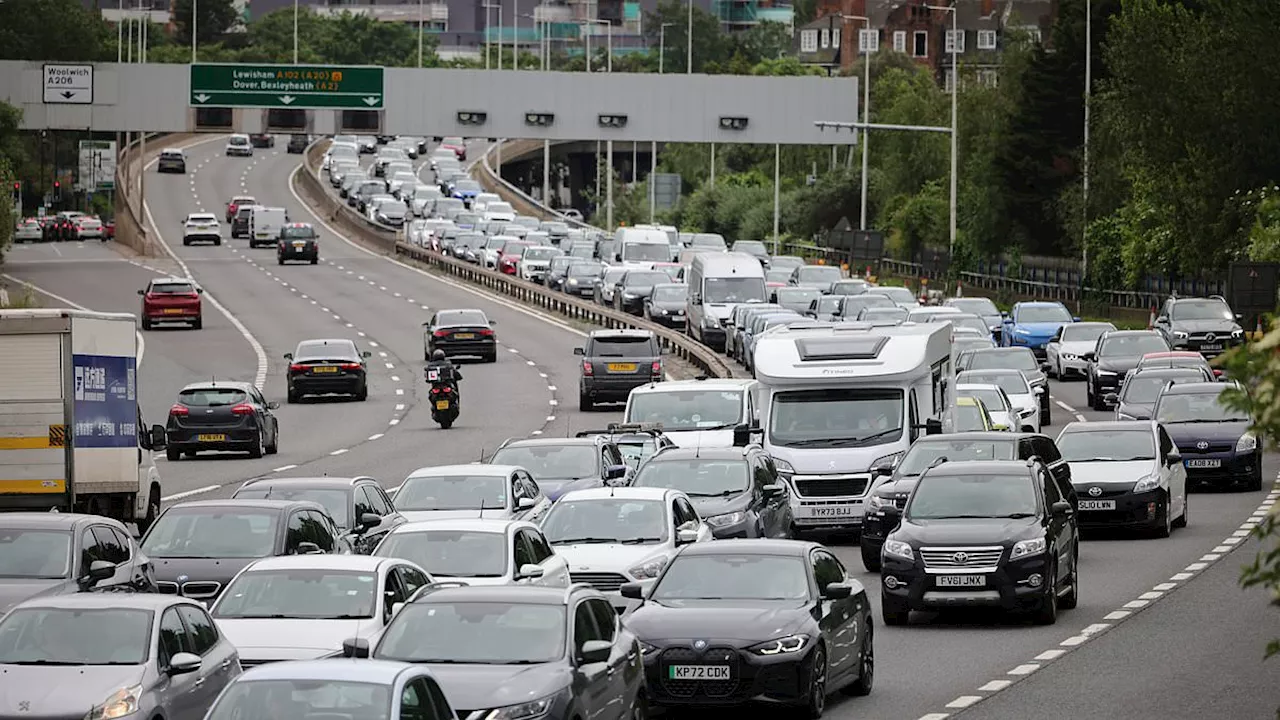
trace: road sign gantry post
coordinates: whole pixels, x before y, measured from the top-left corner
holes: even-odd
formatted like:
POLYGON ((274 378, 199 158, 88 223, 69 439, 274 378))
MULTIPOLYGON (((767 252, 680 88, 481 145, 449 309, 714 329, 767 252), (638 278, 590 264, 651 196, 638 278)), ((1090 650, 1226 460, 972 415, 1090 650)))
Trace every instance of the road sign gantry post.
POLYGON ((190 66, 190 105, 197 107, 221 107, 378 110, 383 109, 384 93, 384 68, 369 66, 194 64, 190 66))

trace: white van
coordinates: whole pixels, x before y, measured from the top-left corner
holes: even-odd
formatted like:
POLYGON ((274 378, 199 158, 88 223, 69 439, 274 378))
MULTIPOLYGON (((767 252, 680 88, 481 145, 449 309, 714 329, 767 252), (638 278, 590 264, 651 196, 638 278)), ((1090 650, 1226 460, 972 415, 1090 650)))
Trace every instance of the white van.
POLYGON ((663 434, 679 447, 725 448, 734 446, 735 430, 749 430, 759 420, 755 396, 758 384, 754 379, 718 378, 654 383, 633 389, 629 395, 622 423, 657 423, 661 425, 663 434))
POLYGON ((685 276, 689 289, 686 311, 687 322, 686 331, 693 338, 718 351, 723 351, 726 337, 726 324, 734 306, 743 303, 763 303, 767 299, 764 269, 756 258, 743 253, 717 252, 702 252, 694 255, 685 276))
POLYGON ((951 372, 952 330, 948 322, 881 327, 853 322, 781 328, 760 337, 755 345, 754 367, 760 386, 761 423, 764 446, 793 490, 791 502, 795 523, 799 529, 861 528, 873 468, 891 468, 920 434, 941 432, 939 417, 946 406, 951 372))
POLYGON ((289 223, 288 213, 284 208, 255 206, 250 217, 249 246, 253 248, 260 246, 275 246, 285 225, 289 223))
POLYGON ((620 263, 630 269, 652 269, 654 264, 669 262, 671 258, 670 246, 666 233, 652 226, 646 227, 620 227, 614 234, 614 256, 611 263, 620 263))

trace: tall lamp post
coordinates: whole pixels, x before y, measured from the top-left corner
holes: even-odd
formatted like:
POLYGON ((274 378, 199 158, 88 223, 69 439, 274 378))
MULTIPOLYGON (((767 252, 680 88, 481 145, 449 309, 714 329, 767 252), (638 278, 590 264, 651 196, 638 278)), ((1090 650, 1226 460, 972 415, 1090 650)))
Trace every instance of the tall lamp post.
POLYGON ((191 11, 191 21, 190 25, 191 39, 191 61, 193 65, 197 62, 197 37, 198 15, 198 0, 192 0, 191 11))
POLYGON ((417 57, 417 67, 421 68, 423 64, 423 60, 424 40, 423 36, 424 30, 424 0, 419 0, 418 5, 419 14, 418 19, 417 57))
MULTIPOLYGON (((651 141, 651 165, 648 179, 649 187, 649 219, 652 224, 656 218, 656 188, 654 182, 657 165, 657 146, 656 141, 651 141)), ((660 28, 659 67, 659 74, 663 74, 665 67, 665 33, 667 28, 673 26, 675 23, 663 23, 660 28)))
POLYGON ((957 7, 953 4, 948 6, 924 5, 929 9, 948 12, 951 14, 951 39, 950 48, 952 81, 951 86, 951 111, 950 156, 951 171, 950 184, 949 252, 949 258, 953 254, 957 233, 958 216, 957 211, 958 171, 958 88, 960 80, 958 62, 958 49, 959 43, 957 13, 957 7))
POLYGON ((293 64, 297 65, 299 60, 299 42, 298 38, 299 30, 299 0, 294 0, 293 5, 293 64))
MULTIPOLYGON (((612 230, 613 226, 613 155, 613 141, 609 139, 606 143, 605 175, 606 193, 606 228, 612 230)), ((607 57, 606 72, 612 72, 612 23, 608 20, 596 19, 584 20, 585 24, 605 25, 607 29, 607 57)), ((587 65, 588 71, 590 67, 590 56, 588 51, 587 65)), ((599 159, 597 154, 597 167, 599 167, 599 159)), ((599 181, 596 188, 599 193, 599 181)), ((586 37, 590 38, 590 32, 586 37)))
MULTIPOLYGON (((865 31, 860 31, 857 38, 857 50, 863 57, 864 68, 863 87, 863 124, 869 123, 869 99, 871 52, 870 42, 865 43, 865 48, 863 41, 871 36, 870 18, 865 16, 849 15, 842 15, 843 19, 847 21, 862 21, 865 31)), ((862 161, 860 183, 860 230, 867 230, 868 214, 868 187, 869 129, 865 127, 862 130, 861 143, 862 161)))
POLYGON ((1082 195, 1082 258, 1080 279, 1081 287, 1080 297, 1082 302, 1089 261, 1088 232, 1089 212, 1088 208, 1090 184, 1090 117, 1092 70, 1092 25, 1091 10, 1092 0, 1086 0, 1086 44, 1085 67, 1083 136, 1082 195))

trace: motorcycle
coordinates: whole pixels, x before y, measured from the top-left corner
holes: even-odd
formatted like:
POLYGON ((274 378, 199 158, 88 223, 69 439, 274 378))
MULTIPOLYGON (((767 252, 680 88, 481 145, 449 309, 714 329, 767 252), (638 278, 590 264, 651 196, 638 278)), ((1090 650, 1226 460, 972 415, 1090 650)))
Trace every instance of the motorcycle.
POLYGON ((432 420, 438 423, 442 429, 449 429, 456 420, 460 412, 458 404, 459 396, 456 382, 450 381, 442 381, 438 369, 428 368, 426 372, 427 376, 427 381, 431 386, 429 393, 432 420))

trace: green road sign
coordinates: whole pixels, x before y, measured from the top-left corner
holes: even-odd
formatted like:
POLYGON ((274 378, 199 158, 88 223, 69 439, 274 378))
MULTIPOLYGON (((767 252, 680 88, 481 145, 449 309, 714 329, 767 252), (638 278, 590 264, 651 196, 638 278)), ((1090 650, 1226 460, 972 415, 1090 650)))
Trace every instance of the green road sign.
POLYGON ((384 69, 380 67, 210 64, 195 64, 190 66, 190 105, 214 107, 290 108, 313 109, 357 109, 374 110, 383 108, 384 69))

